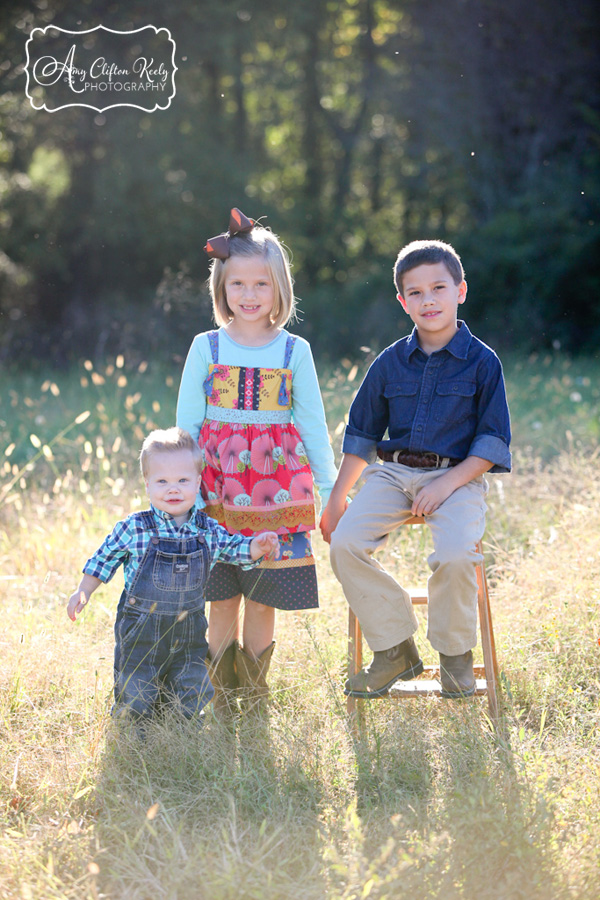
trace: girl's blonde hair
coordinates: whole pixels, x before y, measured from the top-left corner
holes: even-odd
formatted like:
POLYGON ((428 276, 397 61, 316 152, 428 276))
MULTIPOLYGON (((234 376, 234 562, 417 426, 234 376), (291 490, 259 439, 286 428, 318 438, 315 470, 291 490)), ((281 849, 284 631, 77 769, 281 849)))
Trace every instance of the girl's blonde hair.
MULTIPOLYGON (((274 233, 259 225, 255 225, 251 232, 230 237, 229 241, 230 257, 263 257, 274 287, 274 303, 270 318, 274 327, 281 327, 296 316, 296 303, 294 295, 290 260, 287 250, 274 233)), ((234 317, 227 303, 225 283, 228 260, 215 259, 211 261, 211 269, 209 284, 213 307, 213 315, 217 326, 226 326, 234 317)))

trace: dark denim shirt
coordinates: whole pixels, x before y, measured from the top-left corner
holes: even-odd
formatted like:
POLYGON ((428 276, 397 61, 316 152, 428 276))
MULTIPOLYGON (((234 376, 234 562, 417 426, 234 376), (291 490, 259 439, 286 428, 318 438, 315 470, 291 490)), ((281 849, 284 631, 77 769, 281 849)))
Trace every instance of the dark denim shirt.
POLYGON ((494 351, 473 335, 464 322, 460 321, 458 331, 446 346, 428 356, 419 347, 416 330, 387 348, 372 363, 351 406, 342 451, 359 456, 370 463, 376 461, 376 449, 436 452, 440 456, 462 459, 476 455, 493 463, 490 472, 503 473, 511 470, 510 437, 510 421, 501 363, 494 351), (388 440, 383 439, 387 430, 388 440))

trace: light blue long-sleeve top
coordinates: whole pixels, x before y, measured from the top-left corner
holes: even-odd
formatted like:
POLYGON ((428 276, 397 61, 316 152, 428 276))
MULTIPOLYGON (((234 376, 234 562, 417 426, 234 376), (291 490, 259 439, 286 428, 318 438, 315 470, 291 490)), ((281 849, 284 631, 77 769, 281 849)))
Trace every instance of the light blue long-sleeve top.
MULTIPOLYGON (((292 419, 304 445, 315 482, 320 494, 322 508, 326 506, 337 475, 333 453, 327 429, 324 409, 310 345, 302 338, 297 335, 289 366, 292 372, 292 419)), ((197 440, 206 415, 206 398, 203 387, 212 359, 207 332, 195 336, 190 348, 183 371, 179 392, 177 408, 177 425, 186 430, 197 440)), ((258 347, 242 345, 233 340, 224 328, 218 330, 219 346, 218 362, 225 365, 271 368, 282 368, 286 342, 289 333, 282 329, 270 343, 258 347)))

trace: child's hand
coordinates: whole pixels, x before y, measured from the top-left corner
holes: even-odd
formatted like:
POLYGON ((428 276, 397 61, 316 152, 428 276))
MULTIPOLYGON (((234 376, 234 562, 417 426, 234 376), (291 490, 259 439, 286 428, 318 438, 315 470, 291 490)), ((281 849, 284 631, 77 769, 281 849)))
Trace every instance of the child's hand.
POLYGON ((250 545, 250 552, 253 560, 256 560, 263 556, 270 558, 278 558, 279 541, 278 536, 273 532, 264 532, 253 539, 250 545))
POLYGON ((89 601, 91 595, 103 582, 94 575, 84 574, 77 589, 71 596, 68 602, 67 609, 67 614, 72 621, 75 621, 77 616, 89 601))
POLYGON ((331 544, 331 536, 338 524, 340 519, 349 505, 346 499, 343 504, 337 503, 331 499, 323 512, 319 525, 324 541, 331 544))
POLYGON ((67 614, 72 621, 75 621, 77 616, 83 609, 89 600, 89 598, 79 587, 71 596, 68 602, 67 609, 67 614))
POLYGON ((455 488, 451 481, 443 476, 440 477, 430 482, 418 492, 413 502, 411 510, 413 516, 422 516, 429 515, 435 512, 450 495, 454 492, 455 488))

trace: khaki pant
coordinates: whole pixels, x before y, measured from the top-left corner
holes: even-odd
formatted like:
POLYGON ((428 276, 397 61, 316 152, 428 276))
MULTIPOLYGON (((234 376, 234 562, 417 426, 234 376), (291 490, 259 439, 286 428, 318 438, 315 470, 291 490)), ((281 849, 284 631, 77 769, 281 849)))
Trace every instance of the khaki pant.
MULTIPOLYGON (((411 517, 411 503, 421 487, 444 474, 446 469, 415 469, 394 463, 372 464, 364 470, 365 483, 340 520, 331 540, 331 563, 349 603, 361 625, 365 638, 372 650, 386 650, 409 638, 417 630, 417 621, 409 595, 373 557, 374 553, 385 546, 388 536, 411 517)), ((427 559, 432 572, 428 582, 428 625, 427 636, 435 650, 447 655, 459 655, 471 649, 477 644, 477 583, 475 565, 482 560, 474 546, 482 538, 485 526, 487 481, 481 476, 454 492, 426 521, 432 532, 434 551, 427 559)))

